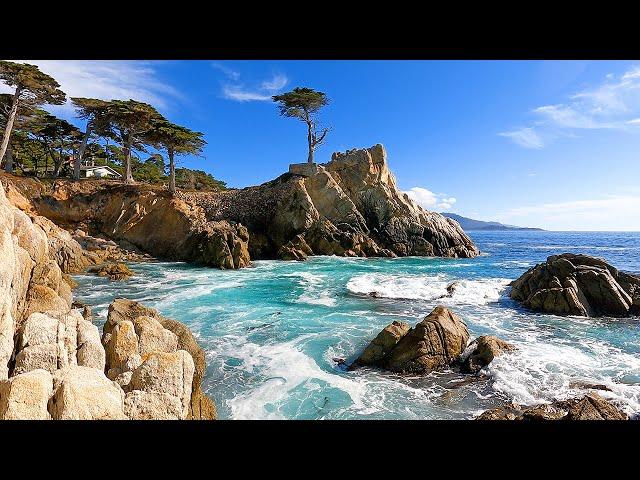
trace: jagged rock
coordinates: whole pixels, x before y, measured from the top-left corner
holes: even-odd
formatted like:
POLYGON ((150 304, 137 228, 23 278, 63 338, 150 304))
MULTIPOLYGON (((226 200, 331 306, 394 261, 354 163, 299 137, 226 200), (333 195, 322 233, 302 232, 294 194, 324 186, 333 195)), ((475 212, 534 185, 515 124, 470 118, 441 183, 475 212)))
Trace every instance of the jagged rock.
POLYGON ((24 316, 28 316, 32 313, 37 312, 62 312, 70 310, 70 304, 51 288, 43 285, 34 284, 30 286, 26 299, 27 303, 24 316))
POLYGON ((75 273, 80 272, 93 263, 92 259, 72 237, 67 231, 59 227, 53 222, 47 218, 42 216, 34 216, 32 220, 37 225, 45 232, 48 241, 50 258, 56 261, 63 273, 75 273))
POLYGON ((149 393, 155 393, 174 397, 178 400, 181 407, 179 411, 179 419, 184 419, 188 416, 192 387, 193 377, 195 368, 193 359, 189 353, 182 349, 172 353, 154 352, 147 355, 141 365, 133 371, 128 387, 130 391, 140 390, 149 393))
POLYGON ((530 269, 511 284, 511 298, 520 302, 527 308, 553 314, 587 316, 622 316, 640 314, 640 277, 620 272, 603 260, 585 255, 566 254, 549 256, 547 261, 530 269))
POLYGON ((403 337, 388 355, 387 368, 394 371, 420 373, 427 373, 433 370, 449 366, 455 362, 465 349, 469 338, 469 334, 466 326, 460 317, 445 307, 439 305, 434 310, 403 337))
POLYGON ((203 207, 209 220, 233 220, 246 225, 251 234, 249 248, 252 258, 277 258, 300 259, 304 257, 293 245, 303 239, 314 255, 367 256, 379 256, 432 255, 458 257, 472 257, 480 253, 457 223, 438 214, 424 210, 398 189, 395 180, 388 167, 385 150, 381 144, 367 149, 357 149, 344 153, 335 153, 331 161, 317 167, 311 175, 304 177, 288 174, 259 186, 216 193, 181 193, 181 198, 203 207))
POLYGON ((201 382, 206 369, 206 361, 204 352, 198 345, 191 331, 183 324, 175 320, 164 317, 155 310, 133 301, 124 299, 116 299, 109 307, 107 320, 103 328, 103 341, 110 334, 119 323, 128 321, 132 323, 140 317, 150 317, 158 321, 163 327, 176 335, 178 340, 177 349, 187 351, 193 359, 195 368, 193 377, 191 397, 189 407, 188 419, 215 419, 217 415, 215 404, 201 389, 201 382))
POLYGON ((46 420, 51 419, 48 409, 48 402, 53 392, 53 379, 50 372, 40 369, 21 374, 15 375, 9 379, 0 382, 0 419, 7 420, 46 420))
POLYGON ((116 376, 123 372, 132 370, 130 361, 132 357, 139 356, 139 350, 138 337, 135 331, 134 324, 130 321, 122 321, 117 324, 102 340, 105 347, 106 359, 106 365, 108 377, 112 379, 116 376))
POLYGON ((155 351, 167 353, 175 352, 177 350, 178 338, 176 334, 166 329, 154 318, 147 316, 139 316, 134 321, 134 327, 139 339, 138 348, 139 346, 139 352, 142 356, 155 351))
POLYGON ((105 371, 106 359, 106 353, 101 343, 98 327, 85 319, 77 319, 77 365, 95 368, 101 371, 105 371))
POLYGON ((124 407, 127 417, 134 420, 177 420, 185 418, 184 406, 179 398, 170 394, 151 391, 134 390, 126 394, 124 407))
POLYGON ((365 365, 379 366, 383 364, 387 355, 409 331, 410 327, 407 323, 399 321, 393 321, 391 324, 384 328, 366 348, 354 363, 354 366, 365 365))
POLYGON ((511 403, 498 408, 485 411, 475 419, 480 420, 595 420, 627 420, 628 416, 620 409, 595 393, 591 393, 583 397, 562 401, 556 401, 550 404, 543 404, 532 406, 524 406, 511 403))
POLYGON ((278 257, 283 260, 296 260, 298 261, 305 260, 308 256, 313 254, 312 250, 306 242, 303 235, 297 235, 285 245, 282 246, 278 252, 278 257))
POLYGON ((91 268, 88 270, 90 273, 94 273, 101 276, 109 277, 110 280, 123 280, 127 279, 133 275, 133 271, 126 265, 122 263, 110 263, 91 268))
POLYGON ((476 373, 486 366, 496 357, 506 352, 515 350, 514 346, 494 336, 480 336, 467 347, 469 354, 462 363, 462 372, 476 373))
POLYGON ((54 392, 49 402, 49 411, 55 420, 91 420, 126 419, 124 412, 124 392, 119 385, 111 381, 100 371, 93 368, 81 366, 70 366, 55 372, 53 376, 54 392))
POLYGON ((401 373, 419 373, 423 374, 450 366, 459 360, 468 342, 469 334, 466 326, 460 317, 445 307, 437 306, 432 312, 413 328, 409 329, 407 324, 403 322, 394 322, 383 330, 371 343, 360 357, 354 362, 354 366, 363 365, 374 365, 382 368, 401 373))

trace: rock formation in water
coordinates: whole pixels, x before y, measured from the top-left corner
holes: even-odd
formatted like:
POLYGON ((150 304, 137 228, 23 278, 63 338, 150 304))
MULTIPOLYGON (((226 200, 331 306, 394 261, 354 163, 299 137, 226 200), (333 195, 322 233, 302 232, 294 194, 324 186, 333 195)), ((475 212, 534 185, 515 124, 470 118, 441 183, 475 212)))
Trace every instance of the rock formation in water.
MULTIPOLYGON (((62 270, 80 268, 87 261, 76 243, 53 223, 38 216, 29 217, 26 213, 10 204, 0 184, 0 333, 0 419, 44 419, 215 418, 215 406, 201 391, 200 382, 205 369, 204 356, 187 328, 178 322, 162 318, 156 312, 131 302, 115 302, 111 310, 120 313, 109 319, 109 326, 117 325, 117 319, 131 314, 135 325, 128 340, 137 347, 138 365, 130 369, 130 381, 125 384, 127 391, 107 376, 114 360, 124 355, 122 348, 104 348, 97 327, 83 317, 79 310, 73 309, 70 279, 62 270), (139 319, 138 311, 144 311, 147 317, 139 319)), ((123 362, 129 367, 136 362, 127 356, 123 362)))
POLYGON ((590 393, 583 397, 554 402, 550 404, 541 404, 533 406, 524 406, 513 403, 483 412, 475 420, 534 420, 538 421, 551 420, 627 420, 628 416, 621 409, 594 393, 590 393))
POLYGON ((453 367, 459 368, 463 373, 477 373, 495 358, 503 353, 515 350, 513 346, 493 336, 481 336, 470 343, 467 326, 460 317, 445 307, 438 306, 412 329, 406 322, 394 321, 378 334, 349 368, 350 370, 362 366, 372 366, 400 373, 409 373, 426 374, 432 371, 453 367))
POLYGON ((589 256, 566 253, 548 257, 547 261, 530 269, 512 283, 510 296, 532 310, 561 315, 574 315, 590 317, 597 316, 610 316, 617 317, 640 314, 640 277, 619 271, 601 259, 589 256))
POLYGON ((393 174, 389 171, 385 148, 379 144, 367 149, 356 149, 343 153, 334 153, 330 162, 317 166, 316 172, 308 176, 285 174, 275 180, 259 186, 217 193, 183 193, 181 197, 204 208, 208 218, 215 220, 233 220, 247 226, 250 233, 249 249, 252 258, 304 259, 309 255, 367 256, 427 256, 474 257, 480 252, 456 222, 436 213, 426 211, 398 189, 393 174))

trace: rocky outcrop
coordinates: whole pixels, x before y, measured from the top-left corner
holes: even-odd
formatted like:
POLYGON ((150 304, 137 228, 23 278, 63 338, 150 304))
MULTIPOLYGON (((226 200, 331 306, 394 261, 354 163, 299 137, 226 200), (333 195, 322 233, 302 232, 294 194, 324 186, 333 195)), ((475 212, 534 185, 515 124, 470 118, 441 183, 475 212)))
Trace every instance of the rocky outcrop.
POLYGON ((405 322, 394 322, 383 330, 372 342, 358 359, 354 362, 354 366, 371 365, 401 373, 417 373, 424 374, 454 365, 459 359, 468 344, 469 334, 466 326, 460 317, 445 307, 439 305, 427 316, 413 328, 409 328, 405 322))
POLYGON ((388 167, 385 149, 381 144, 367 149, 357 149, 342 153, 335 153, 330 162, 319 166, 308 176, 285 174, 277 179, 259 186, 216 193, 197 192, 180 194, 181 198, 202 207, 210 220, 232 220, 246 225, 250 232, 249 249, 252 258, 277 258, 301 260, 311 255, 366 256, 398 256, 415 255, 461 257, 474 257, 480 252, 456 222, 422 208, 397 188, 395 179, 388 167))
POLYGON ((182 323, 162 316, 155 310, 133 301, 117 298, 109 307, 108 317, 103 329, 103 342, 106 346, 107 354, 107 375, 122 384, 127 392, 126 407, 131 414, 141 419, 149 418, 150 412, 160 412, 161 404, 160 399, 167 395, 174 396, 168 404, 176 408, 161 410, 162 418, 169 418, 177 412, 181 415, 171 418, 212 419, 216 418, 216 410, 214 402, 202 392, 201 384, 206 368, 205 356, 189 329, 182 323), (187 409, 177 409, 178 403, 187 409))
POLYGON ((550 404, 543 404, 532 406, 524 406, 512 403, 498 408, 486 411, 477 417, 476 420, 535 420, 539 421, 548 420, 628 420, 627 414, 610 402, 604 399, 595 393, 590 393, 583 397, 568 400, 556 401, 550 404))
POLYGON ((589 256, 566 253, 548 257, 547 261, 530 269, 512 283, 510 296, 532 310, 561 315, 594 316, 615 316, 640 315, 640 277, 622 272, 618 270, 601 259, 589 256))
POLYGON ((504 353, 515 350, 514 346, 494 336, 480 336, 470 344, 467 348, 468 355, 462 360, 461 370, 466 373, 476 373, 492 362, 494 358, 504 353))
POLYGON ((127 279, 133 275, 133 271, 126 265, 122 263, 109 263, 98 266, 89 268, 89 273, 94 273, 99 276, 107 277, 111 280, 123 280, 127 279))

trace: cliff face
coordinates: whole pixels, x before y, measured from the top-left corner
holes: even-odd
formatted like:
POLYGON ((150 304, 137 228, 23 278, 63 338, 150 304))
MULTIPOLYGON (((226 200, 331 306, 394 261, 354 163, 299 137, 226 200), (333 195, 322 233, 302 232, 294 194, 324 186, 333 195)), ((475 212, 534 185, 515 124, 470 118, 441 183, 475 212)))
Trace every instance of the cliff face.
POLYGON ((64 272, 80 269, 92 260, 68 234, 51 221, 34 213, 24 198, 15 191, 11 192, 12 203, 6 196, 4 186, 0 184, 0 329, 0 419, 215 419, 215 404, 202 392, 200 384, 205 368, 204 354, 187 328, 178 322, 160 316, 155 311, 121 300, 115 302, 110 311, 117 309, 131 327, 129 343, 115 342, 106 333, 101 342, 99 329, 72 307, 71 278, 64 272), (115 381, 108 375, 115 359, 123 357, 126 361, 131 382, 115 381), (124 347, 132 343, 136 350, 129 352, 124 347))
POLYGON ((426 256, 475 257, 479 252, 469 237, 463 232, 458 223, 439 214, 426 211, 399 190, 393 175, 389 170, 384 146, 378 144, 368 149, 359 149, 334 154, 331 161, 317 167, 316 173, 306 177, 289 174, 259 186, 213 194, 209 193, 184 193, 180 196, 190 203, 201 206, 210 220, 232 220, 246 225, 250 233, 249 250, 252 258, 304 258, 310 254, 349 256, 426 256))

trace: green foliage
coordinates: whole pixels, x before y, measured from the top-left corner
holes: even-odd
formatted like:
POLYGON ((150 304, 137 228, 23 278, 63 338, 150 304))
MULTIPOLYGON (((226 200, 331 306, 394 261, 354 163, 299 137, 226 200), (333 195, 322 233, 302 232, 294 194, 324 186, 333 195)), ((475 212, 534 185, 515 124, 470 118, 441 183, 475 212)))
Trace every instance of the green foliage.
POLYGON ((186 168, 176 168, 176 186, 182 189, 188 190, 211 191, 221 191, 227 189, 225 182, 215 179, 212 175, 200 170, 193 170, 186 168))
POLYGON ((167 151, 177 155, 186 155, 184 154, 198 155, 202 155, 202 150, 206 143, 203 138, 203 133, 199 132, 195 132, 185 127, 170 122, 163 118, 152 120, 150 130, 145 133, 145 140, 155 148, 167 151))
POLYGON ((19 98, 27 100, 35 105, 44 104, 60 105, 66 101, 66 95, 59 89, 60 85, 50 76, 40 71, 36 65, 18 63, 7 61, 0 61, 0 80, 19 91, 19 98))
POLYGON ((304 87, 295 87, 292 91, 279 95, 272 96, 272 98, 278 105, 279 111, 282 116, 298 118, 306 122, 310 120, 311 114, 315 113, 328 104, 329 100, 325 93, 304 87))

